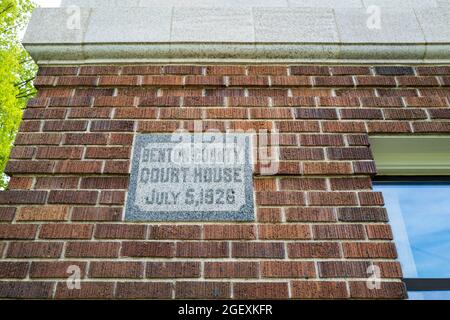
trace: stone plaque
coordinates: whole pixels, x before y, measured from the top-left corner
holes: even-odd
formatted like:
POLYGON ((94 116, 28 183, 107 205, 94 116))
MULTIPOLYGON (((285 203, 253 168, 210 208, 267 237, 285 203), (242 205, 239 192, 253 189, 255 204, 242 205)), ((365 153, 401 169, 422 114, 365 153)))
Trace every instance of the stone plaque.
POLYGON ((134 145, 131 177, 126 207, 125 220, 130 221, 254 221, 254 198, 253 193, 251 137, 245 134, 228 134, 218 133, 196 134, 180 133, 182 134, 142 134, 137 136, 134 145))

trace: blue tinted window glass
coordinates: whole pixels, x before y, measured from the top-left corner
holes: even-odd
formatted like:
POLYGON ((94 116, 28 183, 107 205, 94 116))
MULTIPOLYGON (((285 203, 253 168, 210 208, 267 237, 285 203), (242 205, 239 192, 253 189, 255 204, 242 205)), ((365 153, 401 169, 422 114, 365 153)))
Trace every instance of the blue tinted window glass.
POLYGON ((411 300, 450 300, 450 291, 434 291, 414 292, 410 292, 412 291, 408 292, 408 299, 411 300))
POLYGON ((375 190, 383 192, 384 197, 394 235, 399 257, 405 278, 450 278, 450 183, 421 183, 417 182, 407 183, 377 183, 373 186, 375 190))

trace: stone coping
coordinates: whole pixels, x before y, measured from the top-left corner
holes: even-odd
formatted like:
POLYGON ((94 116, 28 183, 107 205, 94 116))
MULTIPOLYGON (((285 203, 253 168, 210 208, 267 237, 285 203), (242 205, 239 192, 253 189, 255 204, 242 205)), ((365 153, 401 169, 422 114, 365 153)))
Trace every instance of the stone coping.
POLYGON ((450 59, 450 7, 394 7, 390 8, 380 7, 380 26, 374 25, 366 8, 352 7, 311 7, 305 8, 277 7, 128 7, 105 6, 101 7, 77 7, 43 8, 35 10, 22 43, 38 63, 71 63, 170 62, 274 62, 281 61, 304 62, 350 62, 385 63, 389 62, 420 63, 448 63, 450 59))

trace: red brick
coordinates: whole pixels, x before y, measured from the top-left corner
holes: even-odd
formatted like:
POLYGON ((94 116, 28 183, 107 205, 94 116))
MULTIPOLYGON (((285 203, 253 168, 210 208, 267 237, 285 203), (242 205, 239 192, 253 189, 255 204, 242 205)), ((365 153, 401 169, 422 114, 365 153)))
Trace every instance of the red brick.
POLYGON ((105 132, 105 131, 110 132, 132 132, 134 129, 134 122, 132 121, 120 120, 96 120, 91 122, 90 130, 94 132, 98 131, 105 132))
POLYGON ((248 89, 248 94, 251 98, 253 96, 256 97, 288 97, 288 89, 273 89, 259 88, 257 89, 248 89))
POLYGON ((39 234, 39 238, 44 239, 91 239, 93 232, 93 225, 81 224, 45 224, 47 225, 42 225, 39 234))
POLYGON ((384 76, 356 76, 356 85, 359 86, 375 86, 379 87, 380 86, 391 86, 395 87, 396 86, 396 82, 394 77, 384 76))
POLYGON ((235 66, 221 65, 217 65, 215 66, 208 66, 206 69, 206 73, 209 75, 245 75, 247 69, 243 66, 235 66))
POLYGON ((60 121, 62 120, 58 120, 56 121, 45 121, 43 128, 44 133, 45 132, 58 131, 86 131, 88 125, 88 121, 72 120, 68 120, 60 121))
POLYGON ((233 286, 233 297, 236 299, 286 299, 289 297, 288 288, 288 283, 250 283, 235 283, 233 286))
POLYGON ((268 86, 269 84, 269 77, 265 76, 230 76, 228 82, 230 86, 268 86))
POLYGON ((81 183, 80 188, 83 189, 126 189, 128 186, 128 177, 86 177, 81 179, 81 183))
MULTIPOLYGON (((203 96, 203 91, 205 96, 227 97, 244 97, 246 92, 244 88, 209 88, 202 90, 198 89, 196 89, 200 91, 194 92, 197 94, 183 95, 186 96, 203 96)), ((187 93, 187 90, 183 92, 187 93)))
POLYGON ((338 119, 337 113, 335 109, 325 108, 299 108, 295 110, 295 118, 298 119, 338 119))
POLYGON ((100 204, 105 205, 124 205, 126 192, 124 191, 101 191, 99 201, 100 204))
POLYGON ((58 67, 54 66, 50 67, 46 67, 40 66, 39 69, 38 74, 41 75, 76 75, 78 72, 78 67, 66 66, 62 66, 58 67))
POLYGON ((415 133, 446 133, 450 132, 450 122, 416 122, 411 125, 413 125, 413 129, 415 133))
POLYGON ((165 107, 167 106, 171 107, 175 107, 180 106, 180 97, 147 97, 145 98, 141 98, 139 101, 139 106, 154 106, 165 107))
POLYGON ((185 85, 202 86, 221 86, 225 84, 224 79, 223 77, 219 76, 186 76, 185 79, 185 85))
POLYGON ((376 90, 379 96, 382 97, 417 97, 418 95, 418 90, 416 89, 385 89, 377 88, 376 90))
POLYGON ((384 208, 339 208, 338 213, 339 221, 350 222, 387 222, 388 219, 386 209, 384 208))
POLYGON ((0 261, 0 279, 4 279, 8 278, 11 279, 24 279, 26 276, 28 272, 28 268, 29 264, 28 262, 14 262, 0 261))
POLYGON ((19 299, 47 299, 51 298, 53 293, 54 283, 50 282, 18 282, 2 281, 0 284, 0 298, 19 299))
POLYGON ((401 282, 381 282, 381 288, 376 290, 370 290, 368 287, 366 282, 350 282, 350 293, 352 298, 361 299, 405 299, 407 295, 405 285, 401 282))
POLYGON ((99 77, 99 80, 98 85, 101 86, 135 86, 139 84, 139 77, 135 76, 127 76, 123 75, 125 76, 103 76, 99 77))
POLYGON ((49 278, 58 278, 67 279, 71 275, 69 267, 74 266, 79 267, 81 272, 80 275, 83 278, 86 272, 87 263, 79 261, 54 261, 50 262, 44 261, 33 261, 31 265, 30 272, 30 278, 40 278, 44 279, 49 278))
POLYGON ((339 244, 334 242, 315 242, 313 243, 292 243, 288 244, 288 254, 289 258, 337 258, 341 257, 339 244))
POLYGON ((116 258, 119 256, 120 242, 68 242, 65 252, 65 256, 69 258, 116 258))
POLYGON ((278 206, 283 205, 305 205, 305 197, 303 192, 258 192, 256 196, 258 205, 274 205, 278 206))
POLYGON ((269 105, 269 101, 267 97, 230 97, 228 100, 228 106, 231 107, 266 107, 269 105))
POLYGON ((280 261, 271 261, 267 262, 261 262, 261 274, 263 278, 311 278, 316 277, 315 265, 314 262, 296 262, 288 261, 290 262, 280 261))
POLYGON ((102 167, 102 161, 82 161, 70 160, 61 161, 57 162, 54 172, 64 174, 86 174, 101 173, 102 167))
POLYGON ((29 121, 26 120, 22 121, 19 128, 19 132, 39 132, 41 127, 41 121, 29 121))
MULTIPOLYGON (((14 219, 15 215, 16 209, 15 207, 0 207, 0 221, 3 222, 10 222, 14 219)), ((0 245, 0 257, 2 253, 1 247, 0 245)))
POLYGON ((435 107, 433 108, 440 107, 447 107, 448 105, 447 101, 445 98, 437 97, 406 97, 405 100, 407 106, 410 107, 435 107))
POLYGON ((369 67, 361 66, 332 66, 334 67, 330 67, 330 68, 332 75, 366 75, 370 74, 370 69, 369 67))
POLYGON ((347 141, 350 147, 351 146, 368 146, 370 145, 368 137, 368 135, 364 134, 354 134, 350 135, 346 135, 347 141))
POLYGON ((324 262, 318 262, 319 274, 320 278, 367 278, 372 274, 368 272, 368 268, 371 266, 371 262, 359 261, 328 261, 324 262))
POLYGON ((300 137, 300 145, 305 146, 343 146, 344 144, 343 136, 341 135, 325 134, 327 135, 317 134, 301 134, 300 137))
POLYGON ((127 108, 122 108, 116 109, 114 116, 115 119, 156 119, 157 115, 157 109, 155 108, 139 107, 140 108, 134 107, 129 107, 131 108, 125 107, 127 108))
POLYGON ((133 65, 131 66, 123 66, 122 69, 122 74, 128 75, 129 74, 143 75, 144 74, 159 74, 163 71, 161 66, 147 65, 133 65))
POLYGON ((270 78, 271 80, 271 85, 274 86, 308 86, 308 87, 312 85, 311 78, 306 76, 274 76, 270 78))
POLYGON ((79 74, 82 75, 98 75, 102 74, 102 75, 106 74, 111 75, 116 75, 119 73, 120 67, 116 66, 81 66, 80 69, 79 74))
POLYGON ((91 262, 89 269, 89 277, 92 278, 143 278, 144 272, 144 264, 141 262, 137 262, 105 261, 100 262, 91 262))
POLYGON ((278 240, 285 239, 311 239, 311 234, 310 229, 308 225, 284 224, 278 224, 274 225, 259 225, 259 238, 262 239, 278 240))
POLYGON ((323 87, 353 87, 354 85, 353 78, 350 76, 335 76, 331 77, 314 77, 314 86, 323 87))
POLYGON ((167 65, 169 66, 164 66, 163 71, 163 73, 168 74, 179 74, 183 75, 192 74, 202 74, 203 72, 203 67, 194 65, 167 65))
POLYGON ((103 145, 107 144, 107 140, 108 138, 107 134, 99 133, 69 133, 65 134, 64 144, 69 145, 103 145))
POLYGON ((416 68, 418 74, 421 75, 445 75, 450 74, 450 66, 422 66, 416 68))
POLYGON ((335 239, 365 239, 364 229, 362 225, 348 225, 340 224, 338 225, 317 225, 313 226, 314 239, 330 239, 328 240, 335 239))
POLYGON ((72 213, 71 220, 74 221, 119 221, 121 220, 123 208, 119 207, 117 208, 107 207, 76 207, 72 209, 72 213))
POLYGON ((393 259, 397 258, 397 252, 394 243, 343 243, 343 249, 345 258, 386 258, 393 259))
POLYGON ((418 76, 400 76, 396 78, 400 87, 413 87, 428 86, 432 87, 433 86, 439 86, 439 83, 436 77, 418 76))
POLYGON ((122 146, 126 145, 128 146, 132 146, 133 142, 134 134, 130 133, 111 133, 109 139, 108 144, 113 145, 122 145, 122 146))
POLYGON ((37 191, 15 190, 8 191, 0 191, 0 204, 41 204, 45 203, 47 196, 47 192, 43 191, 37 191))
POLYGON ((380 120, 383 119, 383 115, 381 111, 382 110, 370 109, 341 109, 339 112, 341 116, 341 119, 376 119, 380 120))
POLYGON ((55 204, 96 204, 98 196, 98 191, 66 191, 60 190, 56 191, 52 190, 49 194, 48 203, 55 204))
POLYGON ((359 107, 360 103, 359 99, 350 97, 320 97, 319 100, 319 106, 338 107, 359 107))
POLYGON ((403 107, 404 105, 402 98, 398 97, 369 97, 367 98, 361 98, 362 106, 365 107, 371 107, 375 108, 386 107, 403 107))
POLYGON ((65 206, 39 206, 29 207, 25 206, 18 209, 16 217, 16 221, 66 221, 68 216, 69 207, 65 206))
POLYGON ((343 299, 348 298, 349 294, 348 295, 347 287, 345 282, 317 281, 296 281, 292 283, 292 298, 309 299, 343 299))
POLYGON ((149 239, 179 239, 177 240, 185 239, 189 240, 196 239, 201 239, 201 227, 193 225, 161 225, 157 226, 149 226, 149 239))
POLYGON ((259 270, 258 263, 252 262, 205 262, 204 271, 204 277, 207 278, 257 278, 259 274, 259 270))
POLYGON ((229 257, 229 248, 228 243, 224 242, 178 242, 176 249, 176 257, 195 258, 214 258, 229 257))
POLYGON ((153 76, 144 76, 142 80, 142 85, 155 86, 179 86, 183 85, 183 77, 179 76, 155 76, 151 75, 153 76))
POLYGON ((298 107, 300 106, 313 107, 316 105, 315 100, 313 97, 276 97, 272 99, 273 106, 278 107, 298 107))
POLYGON ((79 177, 64 177, 53 176, 49 177, 38 177, 36 178, 35 189, 76 189, 78 186, 79 177))
POLYGON ((36 157, 38 159, 81 159, 84 151, 82 147, 38 147, 36 157))
POLYGON ((376 96, 376 94, 375 89, 371 88, 342 88, 340 89, 335 89, 334 91, 336 96, 339 97, 351 97, 355 98, 360 97, 372 97, 376 96))
POLYGON ((352 168, 350 163, 342 162, 311 162, 309 163, 304 163, 304 174, 311 175, 343 175, 352 173, 352 168))
POLYGON ((255 108, 250 110, 250 115, 252 119, 294 119, 293 114, 289 108, 255 108))
POLYGON ((131 148, 129 147, 88 147, 86 148, 85 157, 87 159, 129 159, 130 157, 131 152, 131 148))
POLYGON ((240 108, 225 108, 227 109, 221 108, 215 108, 213 109, 207 109, 206 112, 206 118, 209 119, 246 119, 248 118, 248 114, 246 109, 240 108))
POLYGON ((324 153, 322 149, 314 148, 281 148, 280 151, 280 159, 289 161, 296 160, 324 160, 324 153))
POLYGON ((97 84, 98 78, 94 76, 67 76, 63 77, 59 77, 56 85, 59 86, 96 86, 97 84))
POLYGON ((146 269, 146 277, 149 278, 199 278, 201 273, 200 268, 201 267, 200 262, 147 262, 146 269))
POLYGON ((230 284, 222 282, 203 282, 177 282, 175 289, 175 298, 186 299, 221 299, 230 298, 231 294, 230 284))
POLYGON ((307 88, 293 88, 291 90, 293 97, 307 98, 320 97, 329 97, 333 96, 333 91, 334 90, 326 88, 328 89, 320 88, 322 89, 313 88, 315 89, 307 88))
POLYGON ((366 231, 369 239, 392 240, 393 236, 391 228, 389 225, 367 225, 366 227, 366 231))
POLYGON ((356 193, 350 192, 309 192, 308 195, 308 204, 314 206, 340 206, 357 205, 358 203, 356 193))
MULTIPOLYGON (((27 173, 28 174, 33 173, 37 174, 41 173, 52 173, 55 165, 55 161, 14 161, 12 160, 8 162, 4 172, 11 175, 16 173, 21 174, 27 173)), ((2 197, 0 194, 0 204, 2 197)))
POLYGON ((8 190, 27 190, 32 188, 33 182, 33 178, 31 177, 11 177, 8 183, 8 190))
POLYGON ((116 174, 125 174, 129 173, 130 166, 130 162, 128 161, 106 161, 103 173, 116 174))
POLYGON ((100 239, 145 239, 146 234, 146 230, 147 230, 145 225, 130 225, 108 224, 100 224, 96 226, 95 234, 95 238, 100 239))
POLYGON ((411 131, 410 125, 406 122, 397 122, 391 121, 393 122, 372 122, 368 123, 368 129, 370 133, 410 133, 411 131))
POLYGON ((307 207, 305 208, 286 208, 285 211, 286 217, 286 221, 291 222, 336 222, 336 217, 333 208, 313 208, 307 207))
POLYGON ((323 121, 322 124, 323 131, 327 133, 329 132, 332 133, 364 133, 366 132, 366 128, 363 122, 351 121, 353 122, 335 121, 323 121))
POLYGON ((116 290, 116 298, 125 299, 168 299, 172 298, 172 291, 173 291, 171 283, 159 283, 153 282, 149 283, 137 282, 118 282, 116 290))
POLYGON ((6 255, 7 258, 17 258, 21 259, 38 258, 59 258, 62 252, 63 248, 63 243, 57 242, 10 242, 6 255))
POLYGON ((360 174, 375 175, 377 172, 376 168, 375 163, 374 161, 357 161, 353 162, 353 169, 355 174, 360 174))
POLYGON ((138 132, 173 132, 180 128, 181 128, 181 123, 177 121, 143 121, 138 123, 138 132))
POLYGON ((359 196, 360 204, 362 206, 380 206, 384 205, 384 200, 381 192, 361 192, 357 195, 359 196))
POLYGON ((260 223, 272 223, 281 222, 281 209, 279 208, 258 208, 257 211, 257 221, 260 223))
POLYGON ((62 282, 58 283, 55 296, 56 299, 109 299, 113 298, 114 294, 114 282, 84 282, 84 280, 81 284, 81 289, 77 290, 69 289, 66 282, 62 282))
POLYGON ((450 119, 450 109, 429 109, 428 112, 429 113, 431 118, 434 119, 450 119))
POLYGON ((377 262, 373 265, 379 267, 381 272, 381 277, 384 278, 402 278, 403 276, 401 266, 399 262, 377 262))
POLYGON ((201 119, 202 117, 202 110, 200 109, 188 108, 190 109, 182 108, 184 109, 178 108, 164 108, 160 110, 159 118, 162 119, 201 119))
POLYGON ((62 137, 62 135, 58 133, 17 133, 15 141, 15 145, 59 145, 61 141, 62 137))
POLYGON ((232 244, 232 257, 237 258, 284 258, 285 254, 284 249, 284 243, 256 242, 236 242, 232 244))
POLYGON ((326 183, 326 179, 320 178, 282 178, 280 181, 280 186, 282 190, 326 190, 327 186, 326 183))
POLYGON ((293 75, 330 75, 330 71, 328 67, 324 66, 310 66, 304 65, 306 66, 291 66, 290 69, 290 73, 293 75))
POLYGON ((384 111, 384 115, 386 120, 400 120, 419 119, 427 119, 427 115, 425 111, 420 109, 385 109, 384 111))
POLYGON ((124 242, 122 245, 121 256, 126 257, 173 257, 175 249, 174 243, 168 242, 124 242))
POLYGON ((111 108, 71 108, 68 117, 70 119, 85 119, 110 118, 110 117, 112 110, 111 108))

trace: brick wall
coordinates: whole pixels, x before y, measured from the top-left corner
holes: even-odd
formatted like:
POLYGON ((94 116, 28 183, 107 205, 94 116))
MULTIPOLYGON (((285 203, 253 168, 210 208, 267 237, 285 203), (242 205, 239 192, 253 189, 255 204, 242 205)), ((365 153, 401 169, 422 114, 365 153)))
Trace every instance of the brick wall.
POLYGON ((87 66, 41 67, 35 84, 40 94, 28 103, 7 170, 11 178, 9 189, 0 193, 0 297, 51 298, 405 298, 405 291, 382 196, 371 189, 371 177, 376 171, 368 143, 368 134, 437 134, 450 132, 450 66, 392 66, 178 66, 131 66, 87 66), (128 184, 133 134, 171 132, 181 127, 192 132, 195 120, 203 120, 203 129, 278 129, 281 144, 279 170, 274 176, 259 175, 257 166, 254 177, 257 211, 256 223, 127 223, 122 220, 128 184), (366 285, 367 268, 372 265, 379 266, 383 280, 380 290, 369 290, 366 285), (79 265, 83 282, 80 290, 69 290, 66 285, 70 265, 79 265))

